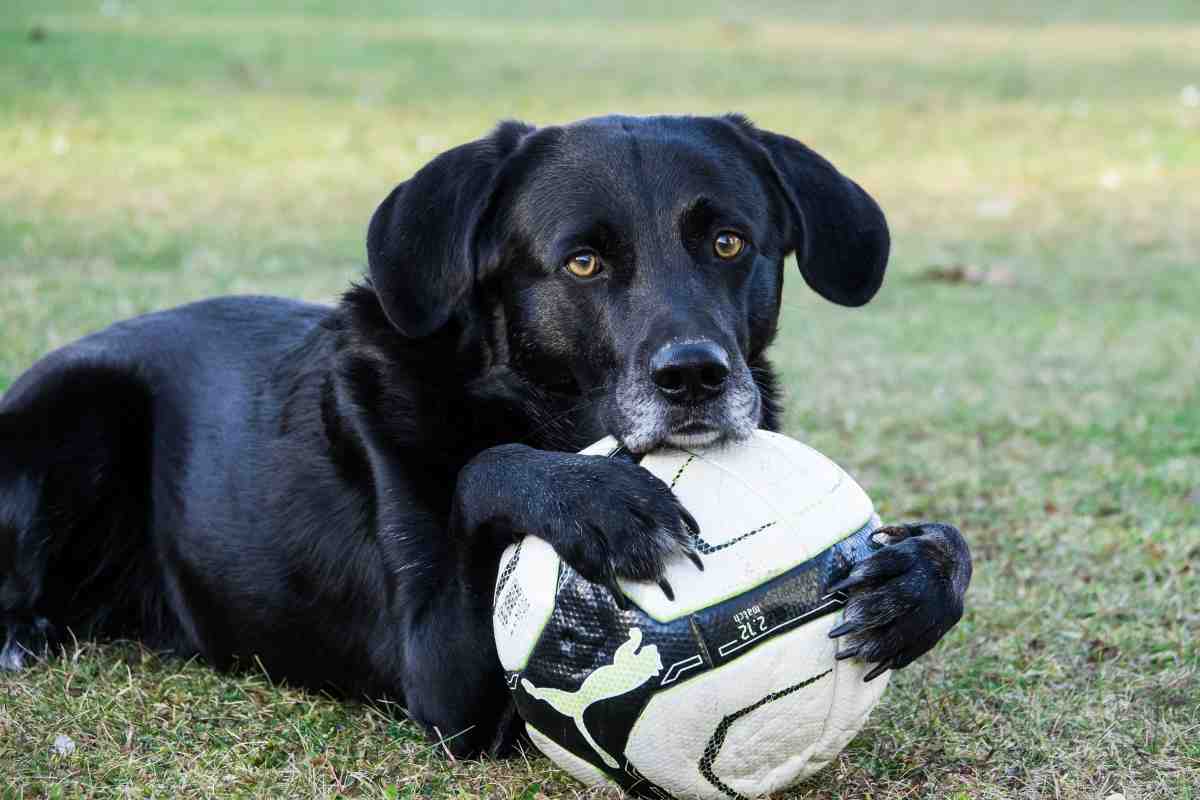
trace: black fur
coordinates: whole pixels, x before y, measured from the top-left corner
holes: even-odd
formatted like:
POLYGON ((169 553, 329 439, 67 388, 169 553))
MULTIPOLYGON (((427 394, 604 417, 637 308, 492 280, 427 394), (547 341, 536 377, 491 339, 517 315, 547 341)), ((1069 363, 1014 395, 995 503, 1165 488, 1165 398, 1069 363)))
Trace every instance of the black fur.
MULTIPOLYGON (((65 637, 128 636, 227 668, 255 657, 276 679, 398 701, 457 754, 504 748, 515 730, 491 637, 489 604, 499 552, 524 532, 543 536, 583 575, 613 585, 615 578, 658 579, 665 559, 691 554, 693 521, 663 484, 629 461, 579 456, 574 452, 610 432, 634 451, 778 427, 778 392, 765 352, 776 334, 785 254, 796 250, 804 278, 823 296, 845 305, 865 304, 880 286, 888 252, 887 224, 870 196, 799 142, 756 129, 741 118, 604 118, 537 130, 514 122, 436 159, 389 195, 371 221, 368 238, 369 279, 331 308, 261 297, 221 298, 122 322, 44 357, 16 382, 0 402, 0 664, 15 669, 65 637), (729 373, 714 395, 681 402, 649 371, 650 357, 677 343, 704 342, 703 352, 727 357, 729 373), (734 258, 718 258, 713 237, 733 231, 748 243, 734 258), (563 264, 585 252, 603 268, 591 278, 574 278, 563 264)), ((885 668, 903 666, 935 643, 960 615, 971 560, 957 530, 931 525, 912 529, 858 566, 846 585, 853 647, 885 668)))

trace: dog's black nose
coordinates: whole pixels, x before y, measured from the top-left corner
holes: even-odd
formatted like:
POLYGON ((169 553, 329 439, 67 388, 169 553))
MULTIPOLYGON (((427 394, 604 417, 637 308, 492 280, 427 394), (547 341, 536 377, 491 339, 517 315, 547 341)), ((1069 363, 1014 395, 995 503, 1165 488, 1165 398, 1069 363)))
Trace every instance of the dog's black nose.
POLYGON ((650 363, 651 376, 660 393, 673 403, 695 403, 720 394, 723 390, 730 371, 728 354, 722 347, 709 339, 689 342, 668 344, 660 348, 652 357, 650 363))

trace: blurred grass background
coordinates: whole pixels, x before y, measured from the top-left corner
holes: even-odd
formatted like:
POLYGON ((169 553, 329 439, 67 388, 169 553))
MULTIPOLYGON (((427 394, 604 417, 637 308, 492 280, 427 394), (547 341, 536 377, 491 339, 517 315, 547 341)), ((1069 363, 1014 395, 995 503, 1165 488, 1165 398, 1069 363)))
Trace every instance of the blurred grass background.
MULTIPOLYGON (((825 305, 792 277, 776 354, 789 396, 787 430, 840 460, 870 490, 886 519, 953 519, 970 538, 977 560, 967 618, 930 657, 899 674, 870 724, 835 765, 796 792, 796 798, 1200 798, 1200 193, 1200 9, 1193 0, 1066 2, 620 2, 603 5, 524 0, 499 6, 464 2, 60 2, 7 0, 0 10, 0 390, 44 352, 121 317, 219 293, 263 292, 330 301, 364 269, 363 232, 375 203, 427 159, 511 116, 544 125, 602 113, 746 113, 762 126, 802 138, 870 189, 890 216, 895 244, 889 281, 875 303, 857 312, 825 305)), ((261 675, 223 676, 126 645, 82 645, 62 658, 20 676, 0 676, 0 796, 574 797, 580 790, 535 753, 509 762, 452 763, 418 736, 399 713, 272 687, 261 675), (76 745, 66 756, 51 749, 59 734, 76 745)))

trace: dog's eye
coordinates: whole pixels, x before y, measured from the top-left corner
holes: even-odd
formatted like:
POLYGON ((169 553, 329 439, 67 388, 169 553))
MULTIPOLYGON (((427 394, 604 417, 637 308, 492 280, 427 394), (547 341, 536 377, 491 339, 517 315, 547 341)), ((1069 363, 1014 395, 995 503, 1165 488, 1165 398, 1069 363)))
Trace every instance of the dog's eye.
POLYGON ((600 272, 601 268, 600 260, 595 253, 587 252, 581 252, 570 257, 565 264, 565 268, 573 275, 580 278, 588 278, 593 277, 600 272))
POLYGON ((723 260, 732 260, 743 252, 745 245, 744 240, 736 234, 731 232, 722 232, 715 238, 713 247, 716 255, 723 260))

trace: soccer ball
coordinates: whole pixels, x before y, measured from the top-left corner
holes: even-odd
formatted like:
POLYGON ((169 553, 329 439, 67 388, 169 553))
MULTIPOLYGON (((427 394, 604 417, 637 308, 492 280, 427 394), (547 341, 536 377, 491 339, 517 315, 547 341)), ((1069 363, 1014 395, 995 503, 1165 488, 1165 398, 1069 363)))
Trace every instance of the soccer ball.
MULTIPOLYGON (((606 588, 584 580, 542 540, 529 536, 503 553, 495 591, 493 622, 498 653, 517 707, 536 746, 571 775, 588 784, 612 782, 641 797, 750 798, 782 789, 826 766, 855 735, 882 694, 888 676, 864 684, 865 665, 855 660, 836 661, 838 642, 826 635, 840 620, 844 597, 826 590, 871 550, 870 535, 880 524, 869 498, 853 479, 823 455, 785 436, 758 430, 748 441, 703 449, 662 449, 646 455, 639 464, 668 484, 700 524, 695 544, 704 572, 682 557, 668 564, 666 577, 676 593, 673 601, 654 583, 620 582, 631 608, 622 611, 606 588)), ((611 456, 619 450, 616 440, 604 439, 583 452, 611 456)))

